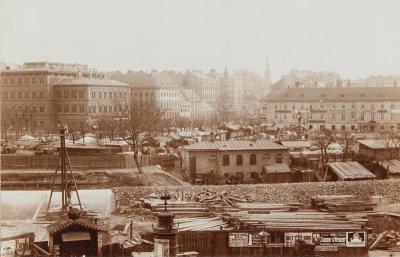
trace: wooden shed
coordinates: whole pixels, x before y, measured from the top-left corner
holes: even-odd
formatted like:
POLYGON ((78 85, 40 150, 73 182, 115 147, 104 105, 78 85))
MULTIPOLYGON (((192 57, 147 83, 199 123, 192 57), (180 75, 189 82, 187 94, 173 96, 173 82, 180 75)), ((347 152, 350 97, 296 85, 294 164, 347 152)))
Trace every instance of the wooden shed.
POLYGON ((263 171, 263 182, 266 183, 287 183, 291 182, 291 171, 288 165, 286 164, 277 164, 279 163, 275 164, 264 166, 263 171))
POLYGON ((49 237, 49 250, 52 256, 102 256, 101 251, 103 235, 103 231, 95 224, 89 220, 81 219, 76 220, 64 219, 53 225, 50 225, 48 229, 49 237))
POLYGON ((366 180, 375 179, 376 176, 358 162, 330 162, 332 163, 328 163, 328 167, 330 180, 335 181, 339 181, 360 180, 366 180))

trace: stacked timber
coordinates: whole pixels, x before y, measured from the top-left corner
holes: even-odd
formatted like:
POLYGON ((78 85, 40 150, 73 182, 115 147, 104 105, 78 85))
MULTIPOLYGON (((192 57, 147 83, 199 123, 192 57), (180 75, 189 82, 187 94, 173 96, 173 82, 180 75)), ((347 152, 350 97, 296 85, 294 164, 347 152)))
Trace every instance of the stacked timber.
POLYGON ((224 219, 233 226, 238 226, 242 228, 252 228, 261 229, 265 227, 272 229, 291 231, 314 230, 329 231, 338 229, 357 230, 361 229, 365 225, 365 221, 355 221, 343 215, 339 215, 311 210, 300 210, 300 211, 291 209, 292 206, 288 206, 276 204, 254 204, 254 206, 247 205, 243 205, 237 211, 227 210, 222 214, 224 219))
MULTIPOLYGON (((180 203, 171 203, 167 204, 167 211, 174 214, 177 217, 203 217, 210 216, 210 211, 208 207, 205 207, 198 203, 182 202, 180 203)), ((151 207, 154 214, 165 211, 165 205, 163 204, 156 204, 151 207)))
POLYGON ((380 250, 393 251, 400 252, 400 232, 397 232, 392 230, 390 231, 385 231, 378 234, 372 234, 372 238, 369 242, 369 250, 380 249, 380 250))
POLYGON ((372 211, 376 204, 369 201, 361 200, 356 197, 352 195, 332 195, 328 196, 325 195, 321 196, 316 196, 311 198, 311 206, 316 209, 327 212, 349 212, 368 211, 372 211))
POLYGON ((176 224, 179 232, 188 231, 204 231, 227 230, 231 229, 230 225, 226 222, 220 217, 211 217, 207 218, 179 218, 174 220, 175 226, 176 224))
POLYGON ((243 196, 241 196, 231 195, 224 191, 219 192, 215 192, 205 189, 200 192, 194 195, 192 200, 194 200, 201 203, 214 204, 219 204, 219 205, 232 207, 236 205, 238 203, 243 203, 249 201, 243 196))

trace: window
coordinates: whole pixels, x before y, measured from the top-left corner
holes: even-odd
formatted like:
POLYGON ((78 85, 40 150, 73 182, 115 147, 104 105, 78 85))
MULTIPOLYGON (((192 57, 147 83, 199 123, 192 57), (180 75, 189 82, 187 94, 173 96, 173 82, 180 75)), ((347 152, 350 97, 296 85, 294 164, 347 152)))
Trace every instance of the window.
POLYGON ((57 112, 60 113, 61 113, 61 105, 58 105, 57 108, 57 112))
POLYGON ((22 99, 22 92, 18 92, 18 99, 22 99))
POLYGON ((79 91, 79 98, 84 98, 84 91, 79 91))
POLYGON ((341 125, 341 130, 344 130, 342 131, 346 130, 346 126, 345 125, 341 125))
POLYGON ((236 165, 242 165, 243 163, 243 156, 241 155, 237 155, 236 158, 236 165))
POLYGON ((223 158, 223 166, 229 166, 229 160, 230 162, 229 158, 229 155, 224 155, 223 158))
POLYGON ((335 124, 334 126, 333 124, 331 127, 332 130, 335 130, 336 128, 335 124))
POLYGON ((256 165, 256 159, 257 159, 255 154, 251 154, 250 157, 250 165, 256 165))
POLYGON ((277 154, 276 159, 276 163, 282 163, 283 159, 282 154, 277 154))
POLYGON ((39 95, 39 99, 43 99, 44 97, 44 92, 40 92, 39 95))
POLYGON ((342 121, 346 120, 345 119, 345 114, 342 114, 342 121))
POLYGON ((96 92, 94 91, 92 91, 91 94, 92 99, 95 99, 96 97, 96 92))
POLYGON ((6 99, 8 99, 8 92, 4 92, 3 94, 3 98, 6 99))
POLYGON ((102 99, 102 94, 104 93, 100 92, 98 93, 99 95, 99 99, 102 99))
POLYGON ((40 112, 43 113, 45 109, 44 106, 40 106, 40 112))
MULTIPOLYGON (((36 99, 37 97, 37 96, 36 92, 32 92, 32 99, 36 99)), ((58 90, 58 92, 59 92, 59 91, 58 90)))
POLYGON ((355 129, 355 125, 351 125, 351 130, 354 131, 355 129))

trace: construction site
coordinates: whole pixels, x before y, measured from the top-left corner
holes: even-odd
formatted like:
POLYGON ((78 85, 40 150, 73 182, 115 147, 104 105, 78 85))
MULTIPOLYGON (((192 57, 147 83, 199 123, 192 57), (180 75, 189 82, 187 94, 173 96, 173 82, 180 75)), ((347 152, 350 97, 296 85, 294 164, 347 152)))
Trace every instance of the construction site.
POLYGON ((400 251, 400 181, 395 179, 294 183, 217 185, 191 185, 180 178, 162 170, 160 166, 147 166, 140 169, 124 169, 96 172, 89 176, 74 172, 65 143, 65 130, 60 130, 61 141, 59 163, 56 170, 39 173, 33 171, 11 172, 2 173, 7 179, 2 191, 1 210, 1 256, 8 256, 366 256, 396 256, 400 251), (17 184, 24 178, 27 183, 17 184), (37 178, 43 182, 34 184, 37 178))

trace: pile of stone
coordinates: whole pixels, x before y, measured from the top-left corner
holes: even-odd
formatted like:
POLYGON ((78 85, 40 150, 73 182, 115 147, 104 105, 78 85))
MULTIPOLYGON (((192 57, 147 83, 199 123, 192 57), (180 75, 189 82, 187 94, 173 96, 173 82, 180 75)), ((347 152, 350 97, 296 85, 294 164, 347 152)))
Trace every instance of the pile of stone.
POLYGON ((389 231, 385 231, 378 234, 372 234, 372 238, 370 241, 369 246, 369 250, 378 249, 383 250, 400 252, 400 232, 397 232, 393 230, 389 231))

